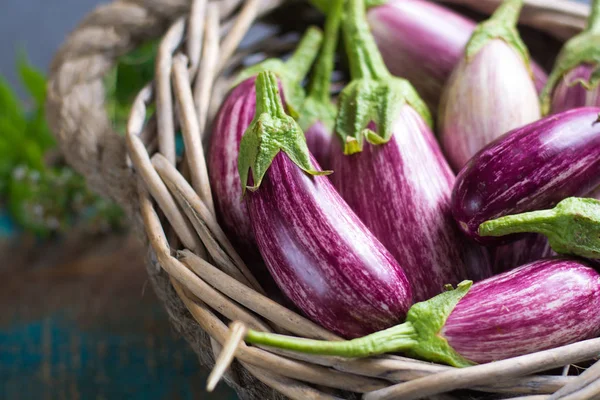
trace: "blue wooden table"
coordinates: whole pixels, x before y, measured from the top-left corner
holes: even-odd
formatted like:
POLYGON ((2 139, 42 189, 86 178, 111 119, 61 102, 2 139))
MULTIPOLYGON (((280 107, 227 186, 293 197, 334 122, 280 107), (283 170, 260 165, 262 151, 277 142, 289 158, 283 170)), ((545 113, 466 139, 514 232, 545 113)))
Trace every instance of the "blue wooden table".
POLYGON ((52 243, 39 243, 30 238, 1 239, 0 264, 0 399, 142 399, 147 400, 186 399, 236 399, 235 394, 222 384, 212 396, 204 391, 207 372, 199 367, 196 357, 189 347, 173 330, 162 307, 147 284, 142 252, 136 240, 127 236, 106 236, 93 239, 66 238, 52 243))

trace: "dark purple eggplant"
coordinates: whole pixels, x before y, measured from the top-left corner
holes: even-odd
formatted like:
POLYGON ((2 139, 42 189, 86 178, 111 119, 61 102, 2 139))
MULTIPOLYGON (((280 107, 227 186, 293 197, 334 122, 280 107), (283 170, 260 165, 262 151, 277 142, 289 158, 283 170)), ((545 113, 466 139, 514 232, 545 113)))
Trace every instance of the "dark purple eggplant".
POLYGON ((251 223, 258 246, 270 272, 281 290, 291 299, 293 303, 314 321, 346 338, 351 338, 392 326, 403 319, 412 302, 410 286, 402 268, 387 250, 370 232, 346 204, 311 157, 302 131, 294 120, 285 114, 279 95, 275 74, 261 72, 256 81, 257 103, 256 116, 242 139, 239 158, 239 173, 243 188, 251 190, 246 199, 251 223), (251 185, 247 186, 249 171, 251 171, 251 185))
POLYGON ((366 225, 402 265, 412 285, 415 301, 422 301, 442 292, 445 284, 456 284, 465 279, 479 280, 491 275, 486 254, 476 245, 462 235, 451 217, 450 198, 455 177, 444 158, 427 121, 429 116, 426 107, 407 81, 390 76, 381 59, 367 25, 362 1, 351 0, 345 21, 344 32, 351 69, 352 80, 342 92, 337 127, 341 138, 334 138, 330 163, 335 172, 330 178, 338 191, 366 225))
POLYGON ((480 223, 507 215, 549 208, 568 197, 585 195, 600 184, 600 123, 597 123, 600 108, 580 108, 551 116, 507 133, 490 144, 472 158, 458 176, 452 195, 452 213, 461 228, 467 235, 483 244, 502 244, 517 239, 518 235, 503 238, 481 237, 478 233, 480 223))
POLYGON ((224 101, 213 124, 208 163, 210 180, 220 223, 244 259, 251 264, 260 259, 250 224, 245 204, 241 200, 242 194, 237 165, 239 147, 242 136, 255 115, 255 76, 262 68, 276 69, 285 96, 298 111, 302 107, 303 97, 300 82, 308 72, 317 55, 323 34, 317 29, 310 27, 293 56, 285 63, 279 60, 271 59, 252 67, 243 73, 241 82, 233 88, 224 101))
POLYGON ((565 43, 556 60, 553 70, 541 95, 542 110, 545 114, 562 112, 574 108, 588 106, 600 106, 600 49, 598 45, 600 38, 600 0, 593 0, 587 26, 585 30, 565 43))
POLYGON ((556 258, 538 261, 472 285, 469 281, 461 283, 457 289, 443 293, 425 302, 415 304, 410 310, 405 323, 361 338, 342 342, 311 340, 249 330, 246 334, 246 341, 250 343, 314 354, 347 357, 363 357, 392 352, 400 352, 429 361, 446 363, 458 367, 495 361, 544 350, 596 337, 600 332, 600 275, 584 262, 563 258, 556 258))
POLYGON ((511 243, 500 245, 490 249, 492 262, 492 270, 494 274, 497 274, 508 271, 522 265, 530 263, 538 260, 557 255, 551 248, 546 237, 538 234, 531 234, 521 239, 511 243))

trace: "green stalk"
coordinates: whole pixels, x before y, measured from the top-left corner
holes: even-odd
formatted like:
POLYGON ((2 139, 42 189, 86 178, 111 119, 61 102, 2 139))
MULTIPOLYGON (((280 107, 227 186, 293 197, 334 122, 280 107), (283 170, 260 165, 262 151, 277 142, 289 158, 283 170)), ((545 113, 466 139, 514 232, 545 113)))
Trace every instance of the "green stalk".
POLYGON ((344 0, 334 0, 331 4, 331 8, 327 18, 323 43, 314 71, 308 94, 302 109, 301 115, 298 121, 301 128, 306 131, 317 121, 322 122, 332 132, 338 108, 331 101, 330 93, 331 91, 331 80, 334 68, 335 54, 338 42, 340 25, 342 21, 344 0))
POLYGON ((543 114, 548 114, 551 110, 551 98, 557 85, 568 72, 580 65, 585 64, 592 64, 595 68, 588 81, 578 80, 572 84, 580 84, 588 90, 594 89, 600 82, 600 46, 597 45, 600 41, 600 0, 592 0, 591 9, 586 29, 566 42, 560 52, 556 60, 554 67, 540 96, 541 107, 543 114))
POLYGON ((523 6, 523 0, 505 0, 496 10, 493 14, 489 20, 508 25, 512 26, 516 26, 518 22, 520 12, 523 6))
POLYGON ((587 27, 586 31, 597 34, 600 33, 600 0, 593 0, 591 6, 590 14, 588 20, 587 27))
POLYGON ((567 198, 556 205, 555 209, 530 212, 502 217, 494 220, 484 222, 479 228, 479 235, 484 236, 502 236, 517 233, 540 233, 546 236, 552 249, 556 252, 562 254, 571 254, 594 259, 600 258, 600 201, 595 199, 579 198, 567 198))
POLYGON ((494 220, 487 221, 480 225, 478 233, 482 236, 502 236, 520 233, 537 233, 546 234, 552 230, 552 223, 557 216, 555 210, 541 210, 502 217, 494 220))
POLYGON ((344 35, 347 55, 349 59, 351 78, 355 80, 361 79, 382 80, 390 77, 391 75, 386 67, 380 52, 372 35, 366 17, 364 0, 348 0, 347 13, 344 24, 344 35))
MULTIPOLYGON (((310 0, 309 2, 315 7, 325 14, 329 14, 331 7, 331 0, 310 0)), ((387 3, 388 0, 366 0, 365 2, 367 8, 373 7, 387 3)))
POLYGON ((323 34, 321 30, 315 27, 309 27, 291 57, 284 63, 286 68, 295 79, 296 82, 300 82, 308 74, 323 41, 323 34))
POLYGON ((465 359, 452 348, 442 334, 442 330, 448 317, 462 298, 466 295, 472 285, 472 281, 464 281, 458 285, 456 289, 447 291, 427 301, 415 304, 409 310, 405 323, 360 338, 343 341, 331 341, 315 340, 249 330, 246 335, 245 340, 249 343, 311 354, 336 356, 353 358, 358 357, 365 357, 387 353, 404 352, 415 357, 434 362, 441 362, 458 367, 473 365, 471 361, 465 359))
POLYGON ((359 338, 345 341, 334 341, 314 340, 248 330, 245 340, 249 343, 262 345, 309 354, 327 355, 345 357, 365 357, 392 352, 405 351, 417 346, 415 331, 410 321, 400 325, 359 338))
POLYGON ((303 79, 307 75, 319 52, 320 46, 323 39, 323 33, 319 28, 313 27, 309 27, 291 57, 285 62, 277 58, 268 59, 260 63, 247 68, 240 73, 235 81, 234 86, 265 71, 271 71, 277 74, 283 87, 286 97, 288 110, 294 117, 298 116, 304 102, 306 93, 301 85, 303 79))
POLYGON ((324 103, 330 103, 330 95, 331 79, 334 67, 334 62, 335 54, 338 42, 340 25, 342 20, 343 12, 343 7, 345 0, 333 0, 331 3, 331 10, 327 18, 325 26, 323 43, 314 71, 314 75, 310 84, 308 97, 314 98, 324 103))

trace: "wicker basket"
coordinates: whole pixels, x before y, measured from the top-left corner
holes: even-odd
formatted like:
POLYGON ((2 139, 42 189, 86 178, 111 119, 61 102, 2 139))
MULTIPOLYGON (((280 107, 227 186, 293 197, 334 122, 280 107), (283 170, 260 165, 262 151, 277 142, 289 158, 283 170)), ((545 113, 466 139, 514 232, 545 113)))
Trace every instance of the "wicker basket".
MULTIPOLYGON (((257 329, 282 331, 305 337, 335 339, 334 335, 264 296, 256 288, 256 282, 215 220, 203 149, 209 124, 224 96, 236 68, 248 54, 269 52, 274 55, 288 50, 291 44, 271 37, 238 50, 238 46, 255 20, 279 7, 288 6, 284 0, 223 0, 208 3, 204 0, 121 0, 99 8, 88 16, 70 36, 56 56, 51 71, 48 100, 48 118, 69 162, 85 176, 92 188, 114 199, 126 209, 139 233, 145 230, 148 253, 148 273, 155 290, 165 305, 176 328, 186 337, 204 364, 211 365, 230 335, 228 321, 240 320, 257 329), (143 41, 163 35, 157 59, 155 80, 140 92, 133 107, 125 138, 114 132, 105 111, 103 77, 117 59, 143 41), (174 139, 176 127, 180 127, 186 141, 186 156, 177 164, 174 139), (154 102, 157 113, 146 119, 146 107, 154 102)), ((533 374, 596 358, 600 353, 600 339, 596 339, 500 362, 459 369, 394 356, 349 360, 270 351, 241 344, 224 352, 239 359, 225 377, 244 399, 296 398, 301 399, 358 398, 362 393, 366 399, 467 398, 516 398, 589 399, 600 394, 600 362, 579 376, 533 374)), ((521 22, 563 41, 583 28, 589 7, 563 0, 526 0, 521 22)), ((447 0, 485 13, 494 9, 501 0, 447 0)))

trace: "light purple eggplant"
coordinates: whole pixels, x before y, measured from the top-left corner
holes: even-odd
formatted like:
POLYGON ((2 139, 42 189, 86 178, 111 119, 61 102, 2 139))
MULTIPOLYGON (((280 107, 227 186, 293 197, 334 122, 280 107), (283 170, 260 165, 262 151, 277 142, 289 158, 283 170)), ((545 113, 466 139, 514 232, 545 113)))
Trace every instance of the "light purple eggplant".
POLYGON ((342 139, 336 137, 332 146, 331 163, 334 173, 330 178, 337 190, 366 225, 402 265, 412 285, 415 301, 422 301, 442 292, 445 284, 456 284, 465 279, 483 279, 491 274, 486 254, 476 245, 462 236, 452 218, 450 207, 450 197, 455 178, 443 156, 432 132, 426 121, 428 115, 426 107, 407 81, 391 77, 385 68, 366 23, 362 2, 350 0, 344 28, 352 80, 342 92, 336 130, 342 139), (372 132, 363 137, 365 130, 372 132))
POLYGON ((405 323, 364 337, 344 342, 336 342, 302 339, 287 336, 248 330, 246 336, 246 342, 306 353, 347 357, 363 357, 393 352, 401 352, 428 361, 445 363, 458 367, 495 361, 544 350, 592 338, 600 334, 600 275, 585 262, 564 258, 552 258, 538 261, 472 285, 469 281, 461 283, 456 289, 441 294, 425 302, 415 304, 410 310, 405 323))
POLYGON ((465 53, 449 79, 443 92, 438 118, 440 140, 445 154, 454 170, 459 171, 473 155, 490 142, 509 131, 540 119, 541 115, 537 92, 531 75, 529 54, 517 31, 516 26, 523 0, 505 0, 489 19, 479 24, 465 48, 465 53))
POLYGON ((240 147, 239 168, 241 182, 246 182, 250 169, 252 185, 246 198, 250 219, 257 244, 271 274, 280 288, 296 306, 314 321, 346 338, 356 337, 391 326, 403 320, 412 302, 410 285, 401 266, 364 225, 342 199, 309 154, 302 131, 292 118, 285 115, 276 86, 275 76, 271 73, 260 73, 257 82, 257 116, 245 134, 240 147))
POLYGON ((574 108, 588 106, 600 106, 600 89, 598 85, 600 81, 600 49, 598 45, 600 38, 600 0, 592 0, 591 11, 586 29, 566 42, 560 52, 544 89, 541 94, 542 112, 547 113, 557 113, 574 108))
POLYGON ((458 176, 452 195, 452 213, 464 233, 481 243, 488 244, 502 244, 519 237, 509 236, 501 238, 479 236, 478 231, 480 223, 507 215, 550 208, 567 197, 586 195, 600 184, 600 124, 598 120, 600 108, 578 108, 548 117, 507 133, 487 146, 471 159, 458 176))
POLYGON ((278 74, 284 93, 293 93, 295 108, 300 109, 301 103, 304 99, 299 84, 307 73, 318 52, 323 33, 310 27, 292 57, 285 64, 279 60, 271 59, 250 68, 242 76, 251 75, 233 88, 224 101, 215 119, 213 126, 208 160, 209 176, 219 220, 226 233, 246 262, 253 264, 260 258, 253 235, 245 203, 243 201, 237 165, 240 142, 245 131, 254 117, 256 105, 255 81, 257 72, 264 68, 274 68, 278 74))

